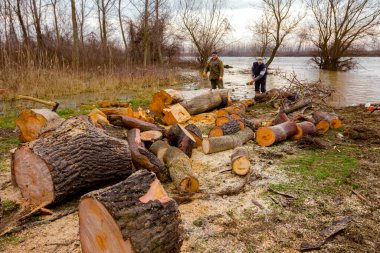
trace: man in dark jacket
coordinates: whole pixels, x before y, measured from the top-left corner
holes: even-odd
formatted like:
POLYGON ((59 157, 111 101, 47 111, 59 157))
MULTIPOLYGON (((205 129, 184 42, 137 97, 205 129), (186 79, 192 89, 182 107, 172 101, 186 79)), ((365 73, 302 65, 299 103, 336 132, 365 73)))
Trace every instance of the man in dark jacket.
POLYGON ((256 95, 260 94, 260 90, 263 93, 267 92, 266 91, 266 81, 267 71, 266 66, 263 61, 263 59, 262 57, 258 57, 256 62, 254 62, 251 71, 252 69, 252 77, 253 81, 255 84, 255 91, 256 95))
POLYGON ((207 72, 210 71, 209 79, 211 83, 212 89, 216 89, 218 87, 219 89, 223 89, 223 83, 224 67, 223 63, 218 57, 217 52, 212 52, 212 55, 210 60, 208 61, 203 73, 203 77, 207 77, 207 72))

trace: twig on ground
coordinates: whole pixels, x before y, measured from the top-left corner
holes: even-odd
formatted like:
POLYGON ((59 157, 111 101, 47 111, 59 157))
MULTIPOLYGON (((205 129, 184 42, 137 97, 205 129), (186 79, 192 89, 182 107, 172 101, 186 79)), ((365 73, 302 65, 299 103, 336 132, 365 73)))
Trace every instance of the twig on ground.
POLYGON ((288 198, 297 199, 297 196, 295 196, 282 192, 275 190, 269 187, 268 190, 269 191, 273 193, 281 195, 288 198))

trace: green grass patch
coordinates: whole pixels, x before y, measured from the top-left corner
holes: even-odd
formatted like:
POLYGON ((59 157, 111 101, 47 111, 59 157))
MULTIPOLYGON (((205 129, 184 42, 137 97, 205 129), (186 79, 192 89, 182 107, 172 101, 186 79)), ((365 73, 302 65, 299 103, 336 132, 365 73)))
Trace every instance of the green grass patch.
POLYGON ((8 113, 0 117, 0 128, 15 128, 16 126, 16 125, 15 121, 18 115, 18 113, 16 112, 10 112, 12 113, 8 113))
POLYGON ((140 107, 145 108, 147 108, 150 102, 150 99, 146 98, 136 97, 132 99, 127 101, 132 107, 134 109, 136 109, 140 107))
POLYGON ((26 240, 26 238, 22 236, 14 235, 10 235, 2 238, 0 238, 0 250, 4 250, 7 244, 8 245, 16 245, 26 240))
POLYGON ((79 113, 78 111, 72 108, 63 108, 65 109, 61 109, 57 110, 57 114, 61 117, 66 119, 67 118, 78 115, 79 113))

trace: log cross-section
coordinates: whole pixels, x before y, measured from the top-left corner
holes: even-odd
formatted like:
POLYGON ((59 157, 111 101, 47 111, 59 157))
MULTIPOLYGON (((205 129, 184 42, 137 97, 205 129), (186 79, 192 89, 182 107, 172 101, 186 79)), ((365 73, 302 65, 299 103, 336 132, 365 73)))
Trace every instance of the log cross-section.
POLYGON ((43 205, 61 201, 65 198, 80 192, 92 190, 93 187, 97 187, 101 184, 109 184, 110 182, 123 180, 132 173, 132 166, 131 155, 127 141, 111 137, 102 130, 96 127, 92 124, 87 116, 78 116, 65 120, 51 135, 36 140, 23 145, 16 150, 13 156, 12 167, 12 174, 17 185, 20 189, 23 196, 33 205, 43 205))
POLYGON ((251 165, 249 158, 249 154, 247 149, 244 147, 238 147, 233 150, 233 152, 231 156, 231 164, 232 170, 235 174, 240 175, 245 175, 249 173, 251 165))
POLYGON ((112 186, 86 194, 81 199, 79 207, 79 233, 82 251, 84 253, 135 253, 166 252, 175 253, 180 252, 183 239, 183 230, 177 204, 173 199, 169 198, 159 181, 154 174, 145 170, 140 170, 125 180, 112 186))

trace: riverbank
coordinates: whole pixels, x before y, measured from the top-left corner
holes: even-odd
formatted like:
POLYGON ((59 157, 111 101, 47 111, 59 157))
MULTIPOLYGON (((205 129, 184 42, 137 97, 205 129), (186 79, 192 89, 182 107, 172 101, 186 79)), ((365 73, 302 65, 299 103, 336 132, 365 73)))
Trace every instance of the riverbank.
MULTIPOLYGON (((242 192, 234 196, 211 197, 207 199, 196 199, 190 203, 179 205, 185 231, 185 239, 181 252, 297 252, 302 242, 311 242, 317 239, 319 232, 333 222, 344 217, 349 217, 354 219, 345 230, 329 240, 323 247, 323 252, 378 252, 380 248, 379 242, 380 202, 380 140, 380 114, 369 114, 363 106, 338 108, 336 112, 343 117, 343 129, 331 130, 326 135, 316 138, 316 142, 296 142, 288 141, 269 148, 259 147, 253 140, 246 144, 253 167, 251 177, 242 192), (269 191, 269 188, 286 193, 296 198, 290 199, 269 191), (272 199, 278 200, 277 205, 272 199)), ((75 212, 54 221, 41 224, 37 222, 54 218, 78 206, 79 195, 67 203, 49 207, 53 211, 53 215, 38 215, 31 217, 28 223, 36 225, 0 239, 0 249, 5 252, 81 252, 78 233, 78 213, 75 212)), ((202 192, 216 192, 226 187, 240 184, 244 179, 225 171, 230 166, 229 161, 231 150, 205 156, 202 151, 196 149, 192 158, 194 172, 198 174, 202 192)), ((18 145, 17 135, 14 131, 14 123, 10 120, 1 122, 0 135, 1 150, 0 165, 0 193, 5 209, 4 224, 24 208, 19 190, 10 183, 10 159, 8 151, 18 145)), ((249 116, 266 120, 272 119, 276 113, 274 109, 263 104, 258 104, 249 109, 249 116)), ((60 112, 62 116, 67 117, 87 112, 84 106, 60 112)), ((206 119, 202 124, 203 135, 213 125, 206 119)), ((197 122, 201 119, 213 118, 213 112, 203 116, 192 119, 197 122)), ((173 184, 163 185, 169 194, 173 191, 173 184)))

